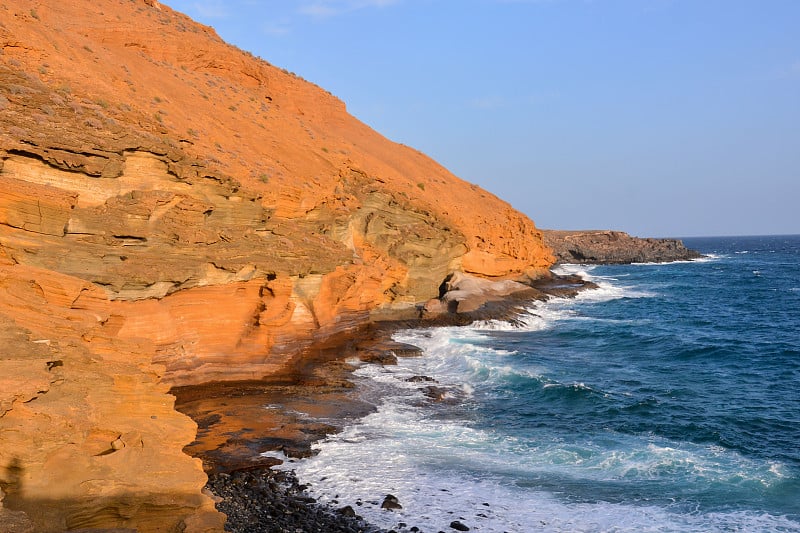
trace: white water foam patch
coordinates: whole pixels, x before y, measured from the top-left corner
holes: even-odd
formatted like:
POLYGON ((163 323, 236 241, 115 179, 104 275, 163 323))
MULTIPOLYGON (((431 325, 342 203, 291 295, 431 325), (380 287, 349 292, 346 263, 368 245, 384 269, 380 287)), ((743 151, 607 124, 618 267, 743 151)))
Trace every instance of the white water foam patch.
POLYGON ((512 377, 520 377, 530 379, 541 379, 542 374, 546 372, 546 368, 516 368, 513 364, 516 352, 492 348, 484 344, 488 338, 485 332, 471 327, 449 327, 415 330, 407 330, 394 335, 393 340, 414 345, 422 349, 424 357, 401 359, 396 365, 387 370, 402 380, 415 375, 424 375, 433 377, 444 387, 459 388, 469 393, 485 384, 512 377))
POLYGON ((702 257, 694 259, 688 262, 697 263, 701 263, 714 262, 725 259, 730 256, 725 254, 720 254, 708 253, 702 257))
POLYGON ((593 273, 597 265, 561 264, 552 269, 553 273, 562 276, 578 275, 583 279, 595 283, 597 287, 580 291, 576 296, 571 298, 553 297, 543 301, 532 302, 514 321, 500 320, 477 321, 468 328, 474 331, 539 331, 553 328, 559 321, 571 319, 583 319, 575 308, 583 303, 600 303, 625 298, 643 298, 657 296, 654 292, 641 289, 631 285, 623 285, 619 283, 619 278, 627 277, 631 274, 623 273, 617 276, 604 276, 593 273))
POLYGON ((579 303, 587 302, 598 303, 610 301, 625 298, 647 298, 656 296, 656 293, 638 288, 634 286, 628 286, 613 283, 614 279, 609 277, 594 276, 590 281, 596 283, 598 287, 594 289, 585 290, 580 292, 575 296, 574 300, 579 303))
MULTIPOLYGON (((399 529, 400 522, 429 531, 447 530, 452 520, 459 520, 475 531, 489 532, 538 530, 547 531, 798 531, 800 524, 785 518, 759 513, 688 513, 684 510, 652 505, 623 504, 600 501, 590 503, 570 502, 542 490, 517 486, 492 473, 493 467, 471 470, 455 468, 460 463, 483 465, 494 463, 496 468, 516 458, 509 450, 497 450, 491 445, 495 439, 484 432, 426 417, 423 410, 412 406, 393 403, 383 405, 379 411, 319 445, 320 454, 292 465, 303 482, 311 485, 311 492, 321 502, 336 506, 350 505, 362 516, 379 527, 399 529), (404 508, 391 512, 380 509, 380 504, 387 494, 395 495, 404 508)), ((560 462, 570 462, 569 450, 563 448, 560 462)), ((656 455, 671 454, 671 450, 656 450, 656 455)))
POLYGON ((586 280, 597 284, 597 288, 580 291, 573 300, 580 302, 602 302, 625 298, 635 298, 654 297, 654 293, 635 286, 619 284, 619 278, 612 276, 605 276, 593 273, 597 269, 596 265, 586 265, 564 264, 552 269, 556 275, 577 275, 586 280))
POLYGON ((560 321, 574 317, 578 313, 572 308, 571 299, 563 298, 552 298, 545 301, 535 301, 530 303, 520 315, 516 316, 514 321, 496 320, 478 321, 465 328, 479 333, 483 331, 540 331, 552 328, 560 321))
MULTIPOLYGON (((374 388, 383 400, 376 411, 317 445, 318 456, 283 466, 294 470, 319 501, 338 507, 349 505, 376 526, 403 531, 414 525, 425 531, 448 531, 452 520, 459 520, 477 532, 516 531, 800 531, 800 523, 760 512, 702 513, 686 507, 688 503, 669 504, 667 494, 654 494, 663 504, 595 500, 593 487, 638 481, 657 483, 680 498, 683 483, 709 485, 769 486, 785 477, 783 465, 757 463, 726 449, 620 434, 602 435, 593 440, 565 443, 545 433, 520 439, 489 428, 474 427, 445 405, 428 402, 422 391, 427 384, 407 380, 420 374, 436 378, 440 387, 473 387, 523 371, 513 367, 513 354, 482 345, 487 335, 467 327, 403 331, 395 339, 422 347, 424 357, 399 359, 397 366, 364 365, 355 372, 364 389, 374 388), (397 496, 403 508, 392 512, 379 508, 387 493, 397 496), (564 482, 574 489, 560 488, 564 482)), ((548 372, 542 368, 540 374, 527 369, 527 376, 538 380, 548 372)))

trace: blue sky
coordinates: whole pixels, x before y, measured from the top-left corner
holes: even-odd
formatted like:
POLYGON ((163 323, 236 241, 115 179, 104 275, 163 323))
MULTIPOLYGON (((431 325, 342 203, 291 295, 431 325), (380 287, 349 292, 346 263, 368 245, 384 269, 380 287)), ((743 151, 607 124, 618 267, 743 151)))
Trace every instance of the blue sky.
POLYGON ((530 216, 540 227, 570 229, 614 228, 642 236, 674 236, 800 233, 800 0, 165 0, 168 5, 216 28, 224 39, 331 91, 347 103, 348 111, 389 138, 424 151, 460 177, 488 189, 530 216))

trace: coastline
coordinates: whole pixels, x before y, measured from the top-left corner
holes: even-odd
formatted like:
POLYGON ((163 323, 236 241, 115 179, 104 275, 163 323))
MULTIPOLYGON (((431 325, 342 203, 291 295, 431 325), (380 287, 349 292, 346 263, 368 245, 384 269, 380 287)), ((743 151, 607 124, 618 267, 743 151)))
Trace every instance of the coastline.
MULTIPOLYGON (((429 312, 431 302, 420 308, 419 316, 370 323, 312 346, 296 357, 282 372, 260 381, 210 383, 194 386, 173 388, 177 410, 189 416, 198 423, 197 438, 184 449, 189 455, 200 458, 209 477, 206 490, 213 495, 218 509, 229 515, 225 530, 237 533, 263 531, 330 531, 374 533, 386 531, 366 522, 349 506, 340 507, 319 503, 305 492, 308 487, 298 480, 290 463, 314 455, 313 445, 348 424, 375 411, 376 406, 360 397, 351 375, 362 364, 394 365, 399 357, 415 357, 423 355, 418 347, 393 341, 392 335, 399 331, 425 327, 465 326, 479 321, 502 320, 514 323, 529 303, 554 298, 569 298, 598 285, 575 274, 557 274, 551 271, 550 276, 528 281, 525 285, 500 296, 490 293, 478 294, 479 306, 473 300, 468 310, 459 312, 458 307, 482 291, 472 286, 472 294, 436 313, 429 312)), ((679 256, 650 257, 651 262, 685 261, 702 256, 690 249, 679 256)), ((438 302, 446 302, 448 291, 457 295, 459 287, 445 283, 438 302)), ((426 394, 431 401, 441 401, 445 394, 431 385, 426 394)), ((375 501, 379 501, 390 495, 374 494, 375 501)))
POLYGON ((595 264, 660 263, 698 259, 703 255, 685 246, 682 240, 674 239, 634 237, 624 232, 609 230, 562 230, 542 229, 543 239, 553 251, 558 263, 595 264))
MULTIPOLYGON (((360 364, 394 365, 399 357, 422 356, 420 348, 391 340, 397 331, 423 327, 465 326, 482 320, 504 320, 513 323, 528 303, 556 297, 568 298, 597 285, 575 275, 553 275, 530 282, 524 289, 511 292, 501 298, 483 296, 483 302, 475 309, 435 314, 420 312, 419 317, 371 323, 354 331, 312 346, 286 367, 285 371, 261 381, 223 382, 172 388, 171 393, 176 396, 176 410, 191 417, 198 425, 197 438, 183 450, 193 457, 200 458, 209 477, 205 490, 214 495, 217 508, 228 515, 226 530, 238 533, 261 531, 330 531, 374 533, 384 530, 367 523, 349 506, 340 508, 320 504, 303 492, 305 488, 287 464, 314 454, 313 444, 377 408, 362 398, 351 378, 358 366, 348 363, 354 359, 360 364)), ((441 401, 445 392, 431 385, 427 393, 431 401, 441 401)), ((379 502, 389 495, 375 494, 379 502)))

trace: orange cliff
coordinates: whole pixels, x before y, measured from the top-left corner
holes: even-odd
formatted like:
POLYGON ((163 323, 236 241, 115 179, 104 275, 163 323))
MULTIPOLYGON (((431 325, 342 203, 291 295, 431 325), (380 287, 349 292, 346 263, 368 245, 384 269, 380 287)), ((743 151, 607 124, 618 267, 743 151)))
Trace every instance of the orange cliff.
POLYGON ((506 203, 455 176, 419 152, 391 142, 346 113, 345 104, 323 90, 221 41, 214 31, 152 0, 68 0, 61 2, 0 2, 0 337, 5 348, 0 357, 0 518, 12 514, 37 531, 122 527, 148 531, 220 531, 224 518, 201 492, 205 479, 200 463, 180 451, 194 438, 195 423, 175 411, 168 387, 216 380, 257 379, 279 371, 312 343, 377 320, 415 315, 421 303, 438 296, 442 281, 455 271, 492 279, 533 279, 546 274, 553 258, 533 223, 506 203))

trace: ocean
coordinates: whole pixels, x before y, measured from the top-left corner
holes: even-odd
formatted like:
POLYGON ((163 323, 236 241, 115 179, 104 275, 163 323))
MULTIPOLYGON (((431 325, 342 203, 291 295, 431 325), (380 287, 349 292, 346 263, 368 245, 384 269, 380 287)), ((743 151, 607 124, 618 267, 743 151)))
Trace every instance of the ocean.
POLYGON ((397 366, 360 365, 354 376, 360 394, 378 409, 317 444, 317 456, 287 464, 316 498, 335 507, 349 506, 378 527, 399 531, 450 532, 454 520, 480 532, 569 531, 573 532, 800 531, 800 236, 685 238, 686 245, 707 255, 702 260, 664 264, 597 266, 562 265, 555 271, 580 274, 600 286, 574 298, 532 303, 518 324, 494 321, 459 327, 421 329, 398 332, 394 338, 423 348, 423 357, 401 358, 397 366), (386 493, 397 497, 403 509, 389 511, 379 508, 386 493))

